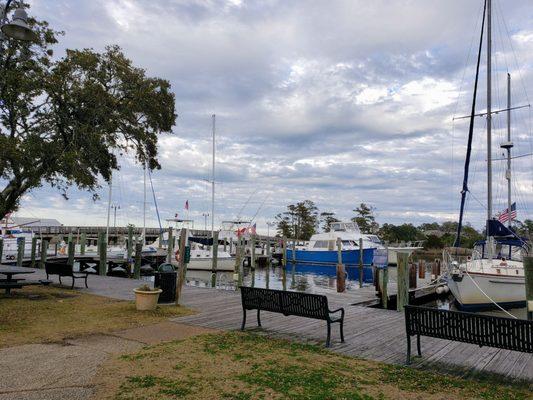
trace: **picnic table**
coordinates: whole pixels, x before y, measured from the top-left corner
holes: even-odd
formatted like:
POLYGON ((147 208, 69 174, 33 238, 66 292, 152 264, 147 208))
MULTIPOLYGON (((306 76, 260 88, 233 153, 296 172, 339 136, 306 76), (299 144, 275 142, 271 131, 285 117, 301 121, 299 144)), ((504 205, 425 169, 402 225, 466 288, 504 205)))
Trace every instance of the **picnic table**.
POLYGON ((23 274, 34 273, 35 271, 28 269, 6 265, 0 264, 0 275, 4 275, 8 278, 4 279, 0 279, 0 289, 3 288, 6 294, 10 294, 12 288, 22 288, 24 279, 19 279, 13 278, 13 276, 23 274))

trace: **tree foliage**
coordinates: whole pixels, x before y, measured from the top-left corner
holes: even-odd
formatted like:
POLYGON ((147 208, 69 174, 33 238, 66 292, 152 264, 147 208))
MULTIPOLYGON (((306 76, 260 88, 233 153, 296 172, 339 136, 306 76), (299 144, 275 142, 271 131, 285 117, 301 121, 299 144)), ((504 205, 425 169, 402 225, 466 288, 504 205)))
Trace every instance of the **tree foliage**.
POLYGON ((333 212, 321 212, 320 215, 320 223, 322 224, 321 229, 325 232, 330 232, 330 227, 331 223, 338 222, 340 221, 335 217, 335 213, 333 212))
POLYGON ((58 188, 66 198, 71 185, 94 194, 99 187, 99 178, 109 181, 113 170, 118 168, 117 156, 127 152, 133 153, 138 161, 152 169, 160 168, 157 158, 157 134, 170 131, 175 123, 175 99, 167 80, 147 77, 144 70, 133 66, 117 46, 108 47, 102 54, 89 50, 67 50, 65 57, 55 60, 51 48, 61 33, 50 29, 46 22, 30 21, 39 38, 38 44, 31 44, 14 40, 0 41, 0 176, 3 187, 0 191, 0 219, 17 208, 21 197, 29 191, 46 183, 58 188))
POLYGON ((357 223, 362 233, 375 233, 379 227, 375 220, 374 212, 375 208, 371 206, 364 203, 362 203, 353 211, 357 214, 351 220, 357 223))
POLYGON ((293 204, 287 205, 287 211, 279 214, 275 217, 277 224, 277 228, 279 233, 284 236, 300 240, 309 240, 311 236, 315 233, 318 225, 318 210, 313 201, 307 200, 293 204))

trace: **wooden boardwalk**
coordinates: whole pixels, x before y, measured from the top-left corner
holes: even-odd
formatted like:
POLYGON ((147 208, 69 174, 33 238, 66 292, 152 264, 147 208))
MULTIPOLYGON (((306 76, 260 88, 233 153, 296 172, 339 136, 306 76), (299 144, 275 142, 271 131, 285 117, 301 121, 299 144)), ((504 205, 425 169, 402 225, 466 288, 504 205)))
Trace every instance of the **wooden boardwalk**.
MULTIPOLYGON (((350 305, 374 294, 372 287, 365 287, 360 292, 356 290, 342 294, 328 292, 330 308, 345 307, 345 343, 340 343, 338 327, 334 325, 332 331, 332 351, 345 355, 354 356, 395 364, 403 364, 405 360, 406 340, 403 314, 394 311, 350 305)), ((529 354, 490 348, 483 348, 473 345, 431 338, 422 337, 422 358, 413 357, 413 367, 464 375, 471 375, 493 373, 506 377, 527 380, 533 383, 533 354, 529 354)), ((242 311, 239 293, 233 291, 188 287, 184 287, 182 304, 198 311, 195 315, 173 319, 177 322, 226 330, 240 330, 242 311)), ((258 329, 254 318, 250 315, 248 319, 247 329, 266 335, 300 341, 323 344, 326 338, 326 322, 303 318, 263 312, 261 317, 263 328, 258 329)), ((133 289, 146 281, 113 277, 90 275, 89 280, 89 289, 78 288, 79 291, 125 300, 133 300, 133 289)), ((31 280, 45 278, 44 270, 34 269, 35 273, 21 276, 31 280)), ((51 277, 56 283, 58 277, 51 277)))
MULTIPOLYGON (((405 328, 403 314, 398 312, 360 306, 350 306, 350 294, 333 294, 330 298, 331 307, 344 306, 346 310, 345 323, 345 343, 340 343, 338 327, 334 326, 332 330, 332 351, 346 355, 355 356, 395 364, 405 363, 406 345, 405 328)), ((429 369, 466 376, 493 373, 509 378, 527 380, 533 383, 533 354, 529 354, 491 348, 483 348, 473 345, 431 338, 422 337, 422 358, 414 357, 412 365, 417 368, 429 369)), ((177 322, 226 330, 239 330, 242 318, 242 310, 239 293, 218 290, 187 287, 184 293, 184 304, 200 312, 198 314, 174 319, 177 322)), ((247 330, 276 337, 321 344, 326 341, 326 322, 309 319, 261 312, 262 328, 257 328, 255 318, 250 314, 247 323, 247 330)))

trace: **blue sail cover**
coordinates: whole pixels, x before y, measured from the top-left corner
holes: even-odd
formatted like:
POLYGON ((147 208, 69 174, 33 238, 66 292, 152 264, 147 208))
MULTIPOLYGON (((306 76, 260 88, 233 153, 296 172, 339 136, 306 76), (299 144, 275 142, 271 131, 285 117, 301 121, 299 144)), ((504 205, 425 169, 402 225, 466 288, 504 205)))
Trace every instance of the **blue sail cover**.
POLYGON ((499 220, 492 219, 487 221, 488 231, 488 236, 499 237, 517 237, 516 233, 511 229, 502 224, 499 220))

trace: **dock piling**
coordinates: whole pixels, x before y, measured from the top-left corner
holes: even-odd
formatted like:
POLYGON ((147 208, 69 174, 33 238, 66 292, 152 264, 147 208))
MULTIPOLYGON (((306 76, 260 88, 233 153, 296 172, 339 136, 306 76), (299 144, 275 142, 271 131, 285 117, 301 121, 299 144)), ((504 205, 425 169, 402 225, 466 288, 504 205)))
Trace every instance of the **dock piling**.
POLYGON ((3 241, 4 242, 2 238, 0 238, 0 263, 1 263, 3 255, 3 243, 4 245, 3 241))
POLYGON ((216 287, 217 270, 218 248, 218 237, 219 233, 220 232, 217 231, 213 232, 212 255, 212 262, 211 287, 216 287))
POLYGON ((31 268, 35 268, 36 262, 37 241, 37 237, 33 236, 35 237, 32 237, 31 248, 31 265, 30 263, 31 268))
POLYGON ((82 232, 80 236, 80 253, 81 255, 85 255, 87 239, 87 235, 86 232, 82 232))
POLYGON ((363 278, 364 268, 363 261, 364 263, 363 257, 364 253, 363 244, 363 240, 361 237, 359 240, 359 287, 362 288, 363 286, 363 278))
POLYGON ((282 240, 282 266, 285 267, 286 267, 287 263, 287 239, 284 235, 283 237, 282 240))
POLYGON ((397 311, 403 311, 404 306, 408 304, 409 297, 408 288, 408 254, 399 252, 397 256, 397 311))
POLYGON ((185 250, 188 245, 188 232, 186 228, 182 228, 180 232, 179 241, 178 245, 180 250, 180 254, 182 255, 179 260, 178 277, 178 281, 176 287, 176 304, 180 304, 180 299, 184 284, 186 279, 187 261, 185 256, 187 251, 185 250))
POLYGON ((169 227, 168 232, 167 252, 167 263, 171 263, 172 261, 172 257, 174 244, 173 235, 173 231, 171 227, 169 227))
POLYGON ((99 235, 99 243, 98 247, 99 259, 99 272, 98 270, 99 275, 105 276, 107 271, 107 236, 105 232, 100 232, 99 235))
POLYGON ((17 240, 17 264, 16 264, 18 267, 22 267, 24 254, 25 246, 25 238, 23 237, 18 237, 17 240))
POLYGON ((533 257, 527 255, 524 259, 524 268, 525 282, 526 300, 527 320, 533 320, 533 257))
POLYGON ((416 289, 417 285, 417 265, 414 263, 409 263, 409 288, 412 289, 416 289))
POLYGON ((251 235, 251 240, 250 238, 251 246, 251 253, 250 266, 252 270, 255 270, 256 265, 255 254, 256 253, 255 246, 256 246, 255 235, 251 235))
POLYGON ((135 279, 139 279, 140 278, 140 274, 142 259, 142 242, 138 241, 135 245, 135 258, 134 269, 133 274, 135 279))
POLYGON ((380 285, 381 297, 382 307, 385 309, 389 308, 388 307, 388 267, 384 268, 382 268, 378 271, 380 271, 380 277, 379 281, 380 285))
POLYGON ((41 243, 41 248, 40 257, 39 268, 44 269, 47 257, 48 247, 48 241, 46 240, 42 240, 41 243))
POLYGON ((341 293, 345 291, 346 287, 345 282, 346 275, 344 266, 342 262, 342 242, 341 238, 337 238, 336 245, 337 243, 337 254, 338 262, 336 268, 336 274, 337 292, 341 293))
POLYGON ((71 239, 68 243, 68 264, 72 266, 74 265, 75 247, 75 242, 72 240, 71 239))
POLYGON ((419 260, 418 265, 418 278, 421 279, 425 279, 426 270, 425 263, 423 260, 419 260))

